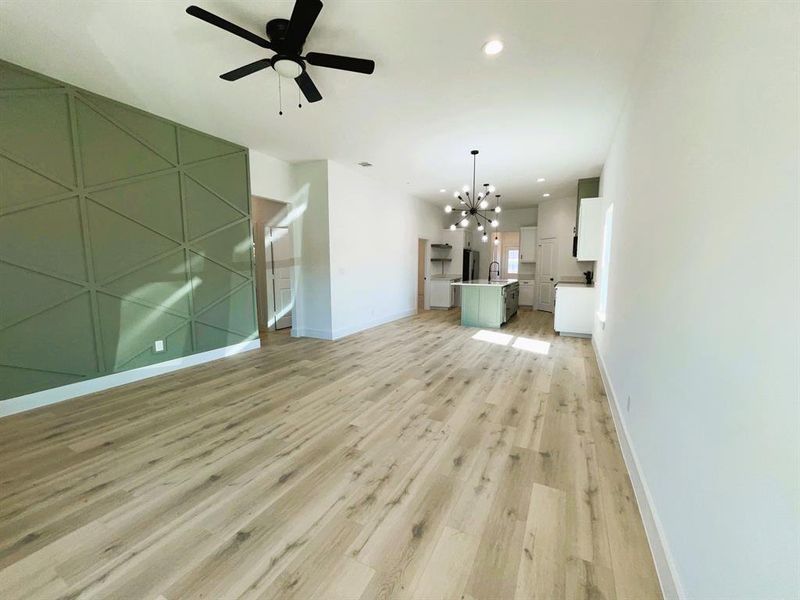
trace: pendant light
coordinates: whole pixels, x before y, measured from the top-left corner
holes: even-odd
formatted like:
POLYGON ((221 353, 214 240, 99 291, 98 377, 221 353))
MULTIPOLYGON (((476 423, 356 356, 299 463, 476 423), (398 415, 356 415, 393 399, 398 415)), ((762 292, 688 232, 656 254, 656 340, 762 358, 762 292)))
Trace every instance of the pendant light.
MULTIPOLYGON (((483 233, 480 240, 484 243, 488 241, 488 236, 485 231, 488 227, 496 228, 500 225, 497 217, 501 211, 499 204, 500 194, 495 194, 495 208, 490 210, 490 197, 495 191, 495 186, 484 182, 482 191, 476 191, 476 158, 479 152, 477 149, 470 152, 473 157, 473 173, 471 193, 469 185, 464 185, 460 191, 455 191, 453 195, 461 204, 460 216, 459 220, 449 226, 450 230, 456 230, 458 226, 465 229, 471 223, 470 219, 474 219, 477 230, 483 233), (493 210, 494 214, 492 218, 487 217, 485 213, 493 210)), ((445 213, 449 214, 453 212, 453 207, 449 204, 444 207, 445 213)), ((495 235, 495 244, 500 243, 495 235)))

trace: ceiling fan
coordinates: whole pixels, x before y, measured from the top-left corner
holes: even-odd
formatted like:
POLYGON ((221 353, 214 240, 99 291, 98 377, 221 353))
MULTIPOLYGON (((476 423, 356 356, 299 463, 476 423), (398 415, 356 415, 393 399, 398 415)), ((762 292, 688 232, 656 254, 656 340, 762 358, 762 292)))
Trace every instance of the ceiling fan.
POLYGON ((290 19, 273 19, 266 23, 266 39, 197 6, 192 5, 185 9, 187 13, 275 53, 271 58, 264 58, 225 73, 220 76, 223 80, 234 81, 261 70, 271 67, 282 77, 294 79, 308 102, 312 103, 321 100, 322 96, 307 72, 307 64, 311 65, 367 74, 373 73, 375 64, 372 60, 312 52, 302 55, 304 43, 323 6, 321 0, 296 0, 290 19))

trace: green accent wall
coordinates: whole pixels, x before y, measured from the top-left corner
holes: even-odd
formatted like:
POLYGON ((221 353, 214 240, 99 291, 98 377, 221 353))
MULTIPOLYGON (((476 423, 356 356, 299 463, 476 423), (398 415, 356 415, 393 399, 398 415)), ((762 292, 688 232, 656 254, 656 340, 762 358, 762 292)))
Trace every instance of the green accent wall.
POLYGON ((193 354, 257 338, 252 256, 247 149, 10 64, 0 60, 0 400, 193 354), (153 342, 166 340, 166 352, 154 353, 153 342))

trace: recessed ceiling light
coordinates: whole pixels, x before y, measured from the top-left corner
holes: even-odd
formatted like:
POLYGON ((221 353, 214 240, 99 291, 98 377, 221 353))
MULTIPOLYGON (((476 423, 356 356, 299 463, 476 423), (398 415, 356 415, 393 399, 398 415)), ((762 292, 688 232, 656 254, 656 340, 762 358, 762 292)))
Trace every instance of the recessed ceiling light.
POLYGON ((488 55, 495 55, 500 53, 503 49, 503 43, 499 40, 492 40, 485 43, 482 48, 484 53, 488 55))
POLYGON ((366 167, 371 167, 373 166, 372 163, 366 161, 362 161, 358 163, 359 166, 366 167))
POLYGON ((544 197, 546 198, 550 196, 550 194, 548 193, 544 193, 543 196, 544 197))
POLYGON ((545 182, 545 178, 539 178, 538 177, 537 182, 542 183, 540 182, 545 182))
POLYGON ((445 193, 446 191, 446 189, 445 188, 441 188, 439 191, 441 192, 439 193, 445 193))

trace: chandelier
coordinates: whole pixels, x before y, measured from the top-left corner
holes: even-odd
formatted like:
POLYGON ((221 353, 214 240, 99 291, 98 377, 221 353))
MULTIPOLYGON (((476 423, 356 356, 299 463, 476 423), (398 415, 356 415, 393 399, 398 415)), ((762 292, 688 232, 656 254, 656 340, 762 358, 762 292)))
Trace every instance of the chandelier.
MULTIPOLYGON (((497 228, 499 224, 497 217, 501 211, 499 204, 500 194, 495 194, 495 186, 484 182, 482 191, 476 191, 476 158, 479 152, 478 150, 472 150, 473 162, 473 175, 471 193, 469 185, 464 185, 462 189, 454 192, 454 197, 460 201, 460 206, 455 208, 448 204, 444 209, 445 213, 451 213, 455 210, 460 211, 460 220, 450 225, 450 230, 456 230, 458 225, 464 228, 468 227, 473 218, 477 229, 482 235, 480 240, 484 243, 488 241, 487 227, 497 228), (490 208, 490 197, 494 193, 495 202, 494 208, 490 208), (487 217, 487 212, 492 218, 487 217)), ((499 244, 499 237, 495 234, 494 245, 499 244)))

